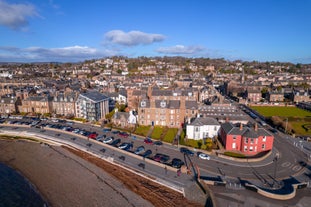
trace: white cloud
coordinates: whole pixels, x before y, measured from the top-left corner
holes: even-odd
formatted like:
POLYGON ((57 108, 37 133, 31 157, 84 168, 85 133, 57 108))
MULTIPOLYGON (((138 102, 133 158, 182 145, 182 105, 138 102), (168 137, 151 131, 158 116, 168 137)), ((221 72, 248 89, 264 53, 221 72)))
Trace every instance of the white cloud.
POLYGON ((174 45, 176 46, 166 47, 162 47, 157 49, 156 52, 158 52, 164 54, 182 55, 183 54, 187 55, 188 54, 195 54, 199 52, 204 50, 205 48, 201 46, 190 46, 178 45, 174 45))
POLYGON ((4 1, 0 0, 0 25, 2 25, 8 27, 12 29, 20 29, 28 25, 28 21, 27 18, 29 17, 38 16, 37 12, 35 8, 32 4, 10 4, 4 1))
POLYGON ((128 46, 133 46, 142 44, 144 45, 151 44, 155 42, 160 42, 164 40, 166 36, 159 34, 154 34, 146 33, 139 31, 133 31, 127 32, 127 33, 121 30, 113 30, 106 33, 105 36, 106 41, 117 44, 128 46))
POLYGON ((100 58, 106 56, 112 56, 118 54, 118 51, 107 50, 103 51, 99 51, 98 49, 85 46, 69 46, 71 47, 55 48, 29 47, 27 48, 5 47, 0 47, 0 61, 5 62, 27 62, 44 61, 48 62, 53 61, 66 62, 70 62, 83 61, 87 59, 93 59, 100 58))

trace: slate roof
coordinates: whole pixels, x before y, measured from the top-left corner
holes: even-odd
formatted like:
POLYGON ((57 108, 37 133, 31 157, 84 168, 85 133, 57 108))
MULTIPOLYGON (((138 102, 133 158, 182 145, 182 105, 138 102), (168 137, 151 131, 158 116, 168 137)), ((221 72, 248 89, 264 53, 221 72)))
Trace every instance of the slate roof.
POLYGON ((88 91, 84 93, 81 93, 80 95, 89 99, 94 102, 98 102, 102 101, 106 99, 108 99, 108 97, 101 93, 97 91, 88 91))
POLYGON ((257 138, 260 136, 272 136, 268 131, 263 128, 258 128, 256 132, 253 127, 247 127, 243 126, 242 130, 240 130, 240 127, 235 126, 231 123, 230 122, 226 122, 226 123, 221 124, 221 128, 224 130, 227 135, 241 135, 244 137, 253 138, 257 138))
POLYGON ((158 108, 163 108, 178 109, 180 108, 180 101, 178 100, 155 100, 155 107, 158 108), (163 102, 166 104, 162 106, 161 102, 162 104, 163 102))
POLYGON ((185 101, 185 105, 186 109, 198 109, 198 103, 195 101, 185 101))
POLYGON ((204 117, 199 117, 195 119, 190 125, 196 126, 211 125, 220 125, 216 119, 208 117, 202 118, 204 117))

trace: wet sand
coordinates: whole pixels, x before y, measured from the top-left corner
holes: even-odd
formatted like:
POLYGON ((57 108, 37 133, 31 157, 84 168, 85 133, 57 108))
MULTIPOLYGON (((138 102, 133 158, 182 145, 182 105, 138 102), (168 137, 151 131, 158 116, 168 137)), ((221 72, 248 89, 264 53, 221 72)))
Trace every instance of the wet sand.
POLYGON ((146 207, 151 206, 200 206, 185 199, 181 194, 122 169, 100 159, 92 156, 84 152, 64 147, 52 146, 21 140, 0 140, 0 161, 20 172, 35 185, 38 190, 50 206, 77 206, 86 206, 90 207, 95 206, 142 206, 146 207))

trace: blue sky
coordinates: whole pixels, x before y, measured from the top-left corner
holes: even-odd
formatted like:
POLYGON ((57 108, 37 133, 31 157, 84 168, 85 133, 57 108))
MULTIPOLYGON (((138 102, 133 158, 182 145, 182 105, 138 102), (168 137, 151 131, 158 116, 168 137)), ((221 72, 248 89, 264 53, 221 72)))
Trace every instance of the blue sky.
POLYGON ((74 62, 116 55, 122 55, 130 57, 145 56, 174 56, 224 58, 229 60, 266 61, 274 61, 300 63, 311 63, 311 0, 147 0, 33 0, 0 0, 0 62, 6 61, 25 62, 48 61, 74 62))

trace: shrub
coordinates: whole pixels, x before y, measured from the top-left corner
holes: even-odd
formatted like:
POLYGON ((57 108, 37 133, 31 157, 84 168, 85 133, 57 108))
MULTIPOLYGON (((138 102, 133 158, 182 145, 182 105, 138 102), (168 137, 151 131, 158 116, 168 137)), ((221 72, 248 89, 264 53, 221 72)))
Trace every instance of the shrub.
POLYGON ((243 154, 239 154, 241 153, 226 151, 228 152, 224 152, 224 155, 237 158, 245 158, 247 157, 243 154))

